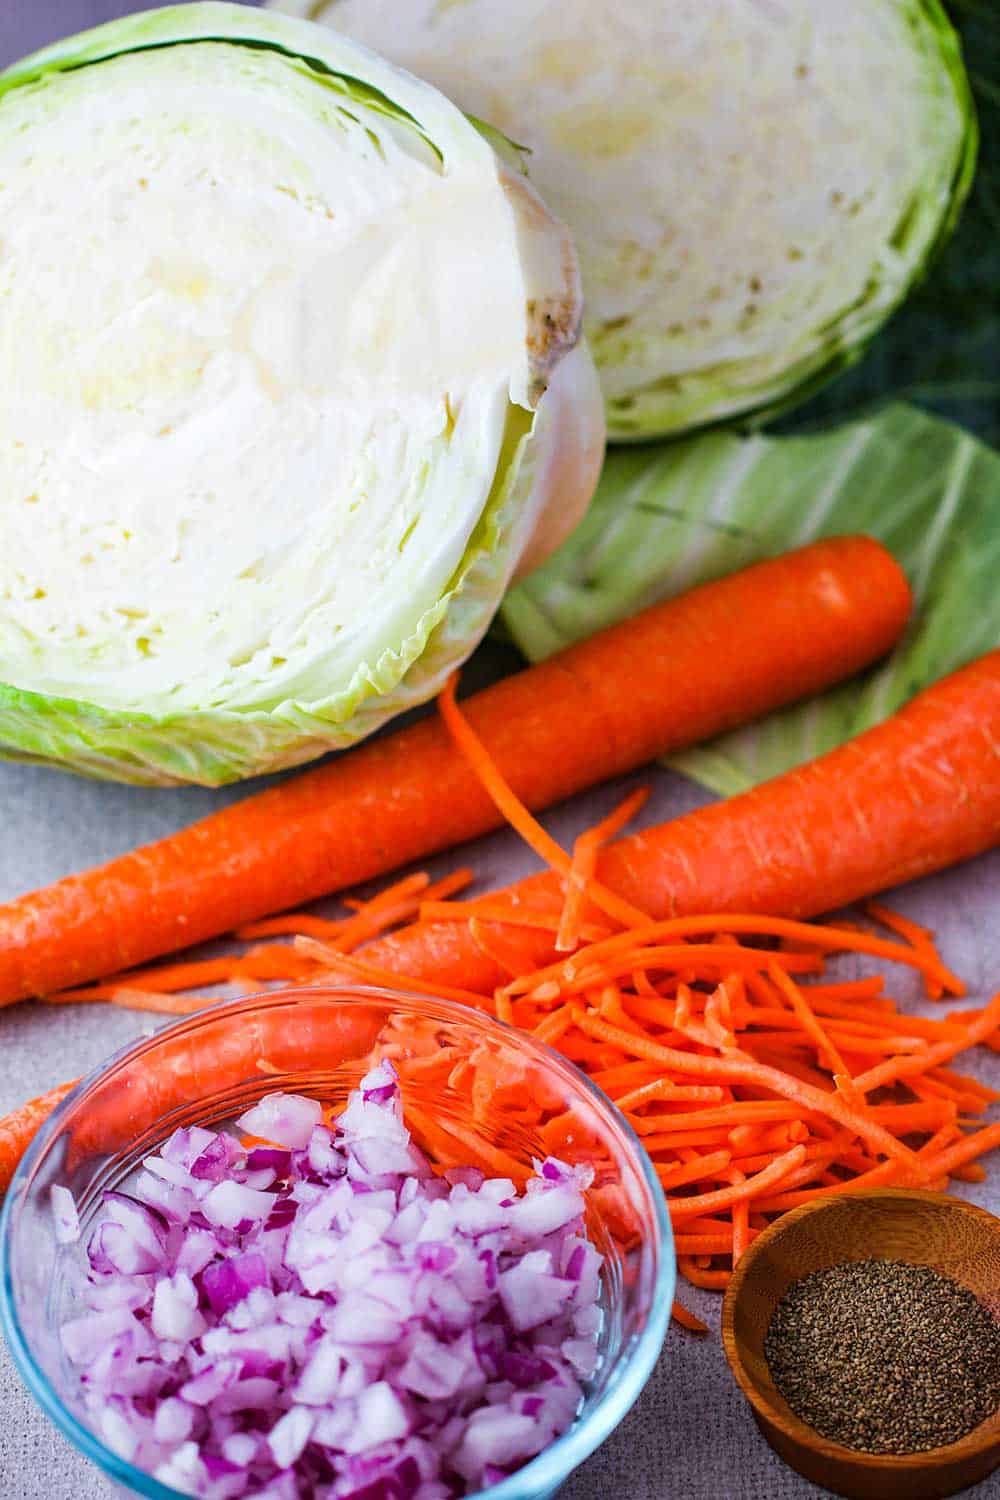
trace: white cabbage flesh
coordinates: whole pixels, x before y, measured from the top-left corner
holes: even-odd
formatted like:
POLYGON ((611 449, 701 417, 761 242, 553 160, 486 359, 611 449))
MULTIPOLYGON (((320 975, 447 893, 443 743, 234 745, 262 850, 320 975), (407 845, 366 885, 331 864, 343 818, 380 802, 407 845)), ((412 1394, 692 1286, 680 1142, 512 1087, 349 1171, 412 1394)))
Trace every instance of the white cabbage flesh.
POLYGON ((936 0, 572 0, 274 0, 379 49, 530 149, 529 172, 548 203, 572 228, 580 254, 587 305, 586 331, 601 374, 611 435, 623 438, 673 431, 786 401, 854 356, 905 294, 954 215, 968 182, 975 132, 957 42, 936 0))
POLYGON ((293 762, 352 739, 431 691, 481 636, 547 499, 530 477, 540 461, 531 432, 547 380, 577 338, 579 294, 569 240, 469 122, 432 90, 319 28, 226 5, 191 5, 111 24, 0 75, 0 359, 6 395, 0 414, 0 680, 0 738, 6 749, 102 774, 213 781, 293 762), (148 721, 128 744, 129 716, 148 721))

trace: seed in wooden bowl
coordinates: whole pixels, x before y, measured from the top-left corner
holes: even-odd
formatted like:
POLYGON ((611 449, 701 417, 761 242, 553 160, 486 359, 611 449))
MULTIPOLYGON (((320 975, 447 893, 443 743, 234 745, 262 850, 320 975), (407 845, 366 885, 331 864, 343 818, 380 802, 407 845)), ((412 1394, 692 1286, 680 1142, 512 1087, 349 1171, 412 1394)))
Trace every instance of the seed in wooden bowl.
POLYGON ((792 1284, 774 1310, 763 1348, 773 1381, 795 1414, 827 1439, 869 1453, 912 1454, 956 1442, 989 1417, 1000 1404, 1000 1324, 970 1290, 932 1268, 893 1260, 870 1259, 821 1269, 792 1284))

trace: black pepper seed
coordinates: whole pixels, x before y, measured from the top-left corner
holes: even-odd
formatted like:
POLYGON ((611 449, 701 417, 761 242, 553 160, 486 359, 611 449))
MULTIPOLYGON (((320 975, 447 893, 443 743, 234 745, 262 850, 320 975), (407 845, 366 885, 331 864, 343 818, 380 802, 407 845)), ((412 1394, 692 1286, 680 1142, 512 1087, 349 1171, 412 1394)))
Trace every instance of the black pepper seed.
POLYGON ((845 1446, 870 1453, 911 1454, 955 1442, 988 1418, 1000 1404, 1000 1323, 971 1291, 934 1269, 899 1261, 870 1259, 820 1270, 792 1284, 774 1311, 765 1338, 765 1356, 775 1385, 798 1417, 826 1437, 845 1446))

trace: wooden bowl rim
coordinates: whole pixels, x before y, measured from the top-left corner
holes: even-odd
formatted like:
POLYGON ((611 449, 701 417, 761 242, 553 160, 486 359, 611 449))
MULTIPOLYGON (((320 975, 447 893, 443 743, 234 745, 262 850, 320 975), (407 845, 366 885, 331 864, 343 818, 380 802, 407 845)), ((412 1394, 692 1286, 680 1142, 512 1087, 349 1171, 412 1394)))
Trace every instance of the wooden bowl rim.
POLYGON ((1000 1238, 1000 1218, 981 1206, 956 1197, 922 1188, 872 1188, 822 1198, 787 1211, 752 1241, 740 1259, 724 1296, 721 1324, 721 1336, 728 1364, 741 1390, 762 1423, 766 1435, 774 1426, 791 1442, 841 1466, 852 1466, 874 1472, 889 1470, 902 1476, 929 1469, 943 1470, 975 1458, 1000 1443, 1000 1409, 964 1437, 951 1444, 906 1455, 868 1453, 839 1444, 823 1436, 790 1411, 780 1410, 751 1378, 743 1362, 735 1332, 735 1311, 740 1294, 757 1254, 780 1237, 800 1220, 851 1200, 877 1201, 906 1199, 978 1218, 1000 1238))

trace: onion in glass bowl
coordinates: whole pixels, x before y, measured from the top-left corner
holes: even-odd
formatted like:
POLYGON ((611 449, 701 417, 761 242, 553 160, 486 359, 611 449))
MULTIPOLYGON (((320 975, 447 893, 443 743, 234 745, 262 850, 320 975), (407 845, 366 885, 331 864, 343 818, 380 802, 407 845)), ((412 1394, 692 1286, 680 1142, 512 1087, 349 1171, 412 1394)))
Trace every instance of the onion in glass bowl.
MULTIPOLYGON (((104 1441, 79 1394, 78 1369, 68 1361, 58 1330, 78 1309, 82 1247, 90 1241, 108 1193, 132 1187, 139 1169, 177 1130, 218 1129, 252 1109, 268 1144, 246 1166, 262 1182, 281 1165, 266 1154, 307 1148, 279 1144, 281 1134, 301 1140, 310 1119, 274 1119, 275 1104, 260 1104, 274 1093, 304 1095, 339 1113, 366 1073, 388 1057, 401 1073, 404 1111, 414 1147, 437 1169, 460 1162, 482 1177, 528 1179, 547 1155, 559 1156, 571 1171, 583 1166, 586 1236, 601 1257, 596 1370, 584 1384, 583 1402, 570 1429, 507 1478, 482 1470, 489 1500, 536 1500, 550 1495, 617 1424, 636 1398, 658 1357, 669 1318, 674 1272, 669 1222, 661 1190, 642 1147, 618 1112, 576 1069, 544 1047, 485 1016, 453 1003, 365 989, 311 989, 271 993, 201 1012, 123 1052, 71 1094, 34 1142, 10 1191, 0 1226, 0 1315, 19 1370, 43 1408, 75 1445, 131 1494, 174 1500, 184 1491, 133 1466, 104 1441), (529 1124, 518 1100, 542 1101, 541 1119, 529 1124), (501 1084, 489 1091, 472 1086, 481 1065, 501 1084), (79 1213, 81 1239, 76 1242, 70 1207, 60 1188, 70 1193, 79 1213)), ((160 1315, 181 1317, 184 1309, 165 1302, 160 1315)), ((241 1212, 239 1205, 221 1206, 222 1216, 241 1212)), ((378 1500, 397 1500, 391 1488, 378 1500)))

